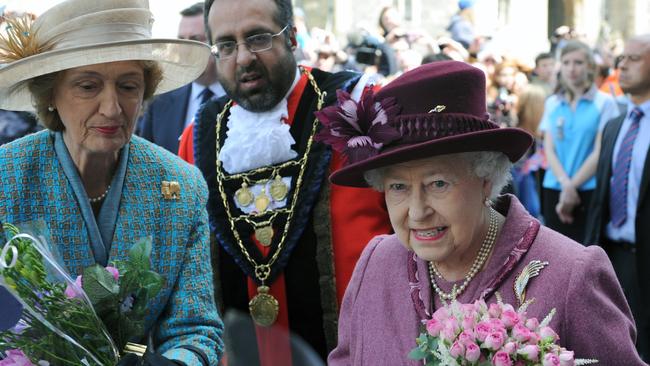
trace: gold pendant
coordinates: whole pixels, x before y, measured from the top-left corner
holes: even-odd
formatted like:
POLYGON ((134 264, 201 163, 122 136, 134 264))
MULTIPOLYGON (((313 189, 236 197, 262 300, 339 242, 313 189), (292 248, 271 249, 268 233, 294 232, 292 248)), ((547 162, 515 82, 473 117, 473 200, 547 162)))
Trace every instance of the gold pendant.
POLYGON ((273 181, 270 186, 270 193, 272 198, 276 201, 281 201, 286 198, 288 192, 288 188, 282 179, 280 175, 276 175, 273 181))
POLYGON ((258 293, 249 301, 249 308, 252 318, 256 324, 266 327, 271 326, 276 321, 279 310, 279 303, 272 295, 268 294, 270 287, 262 285, 257 288, 258 293))
POLYGON ((272 227, 270 226, 263 226, 265 227, 256 228, 255 231, 255 238, 263 245, 267 247, 271 244, 273 237, 274 233, 272 227))
POLYGON ((265 193, 265 191, 263 187, 262 190, 260 194, 255 198, 255 206, 258 212, 264 212, 268 207, 270 203, 270 199, 269 198, 265 193))
POLYGON ((235 198, 238 204, 242 207, 247 207, 253 202, 254 198, 253 194, 248 187, 248 185, 244 182, 243 181, 241 188, 238 189, 235 193, 235 198))

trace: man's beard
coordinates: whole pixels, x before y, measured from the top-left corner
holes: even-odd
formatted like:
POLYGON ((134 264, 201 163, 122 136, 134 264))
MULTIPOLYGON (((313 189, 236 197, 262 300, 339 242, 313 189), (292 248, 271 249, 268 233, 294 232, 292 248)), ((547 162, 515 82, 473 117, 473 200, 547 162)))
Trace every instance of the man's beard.
POLYGON ((293 55, 289 52, 282 61, 277 63, 270 71, 264 67, 262 63, 255 61, 246 68, 238 68, 234 84, 220 80, 223 87, 230 98, 247 110, 254 112, 263 112, 271 110, 274 107, 285 97, 294 81, 296 65, 293 55), (252 71, 258 73, 261 77, 267 81, 267 85, 262 89, 255 89, 244 92, 240 90, 239 83, 240 78, 239 75, 252 71))

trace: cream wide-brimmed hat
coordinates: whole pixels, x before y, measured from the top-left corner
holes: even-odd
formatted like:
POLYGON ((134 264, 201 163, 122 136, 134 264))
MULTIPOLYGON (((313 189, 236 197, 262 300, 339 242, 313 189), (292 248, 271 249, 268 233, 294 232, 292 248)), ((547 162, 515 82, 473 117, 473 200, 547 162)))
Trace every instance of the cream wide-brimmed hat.
MULTIPOLYGON (((172 90, 195 80, 204 71, 210 56, 209 46, 195 41, 172 39, 151 39, 151 30, 153 18, 148 5, 148 0, 68 0, 48 10, 38 17, 28 29, 8 29, 7 32, 20 32, 19 37, 24 41, 26 53, 15 57, 15 61, 0 65, 0 109, 20 111, 33 111, 31 96, 26 82, 35 77, 50 73, 83 66, 110 62, 134 60, 157 61, 163 71, 163 79, 156 90, 156 94, 172 90)), ((0 57, 6 58, 7 50, 0 49, 0 57)))

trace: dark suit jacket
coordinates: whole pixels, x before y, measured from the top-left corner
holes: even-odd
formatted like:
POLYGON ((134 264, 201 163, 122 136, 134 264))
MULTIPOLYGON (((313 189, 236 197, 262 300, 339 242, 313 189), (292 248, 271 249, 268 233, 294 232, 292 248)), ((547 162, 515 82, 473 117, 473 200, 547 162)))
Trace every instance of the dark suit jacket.
MULTIPOLYGON (((601 243, 605 233, 605 228, 609 220, 609 202, 610 180, 612 173, 612 163, 614 147, 617 137, 620 132, 626 113, 609 121, 603 131, 602 142, 596 175, 597 181, 597 186, 592 197, 590 209, 588 213, 585 244, 594 244, 601 243)), ((650 277, 650 237, 650 197, 648 190, 650 183, 650 148, 646 155, 640 187, 639 197, 637 205, 635 226, 637 254, 639 280, 643 293, 650 294, 650 281, 646 280, 650 277)))
POLYGON ((185 121, 191 89, 191 83, 179 88, 168 92, 155 97, 148 107, 144 115, 139 119, 136 133, 140 136, 166 149, 175 154, 178 154, 179 138, 183 131, 185 126, 185 121))

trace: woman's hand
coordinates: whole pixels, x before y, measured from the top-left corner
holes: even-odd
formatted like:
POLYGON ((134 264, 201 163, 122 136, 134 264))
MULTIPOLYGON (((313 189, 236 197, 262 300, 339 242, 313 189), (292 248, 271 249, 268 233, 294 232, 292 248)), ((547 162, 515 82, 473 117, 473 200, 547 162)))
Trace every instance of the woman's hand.
POLYGON ((573 211, 581 202, 578 192, 574 185, 569 181, 565 181, 562 185, 562 190, 560 194, 559 201, 555 208, 559 218, 560 218, 560 221, 566 224, 573 224, 573 211))
POLYGON ((573 211, 576 206, 572 206, 567 204, 561 201, 556 205, 555 210, 561 222, 565 224, 572 224, 574 219, 573 215, 573 211))

